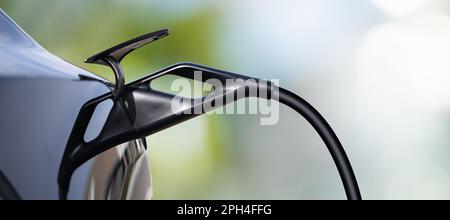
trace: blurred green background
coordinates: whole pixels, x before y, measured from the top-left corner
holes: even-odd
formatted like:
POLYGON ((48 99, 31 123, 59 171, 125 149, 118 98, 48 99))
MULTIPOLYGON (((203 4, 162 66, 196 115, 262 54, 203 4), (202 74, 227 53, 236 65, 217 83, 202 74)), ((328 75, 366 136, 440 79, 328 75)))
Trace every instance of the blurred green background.
MULTIPOLYGON (((25 0, 0 0, 0 7, 39 43, 51 52, 70 62, 113 81, 109 68, 85 64, 83 60, 100 51, 131 38, 163 28, 171 30, 169 36, 129 55, 123 63, 127 74, 127 81, 132 81, 163 67, 181 61, 188 61, 262 78, 280 80, 280 85, 299 94, 314 105, 332 125, 347 151, 359 181, 363 197, 369 199, 450 199, 450 61, 450 4, 444 0, 379 0, 255 1, 207 1, 81 0, 77 1, 25 0)), ((202 116, 156 134, 148 138, 153 176, 154 199, 344 199, 345 197, 337 172, 326 148, 312 128, 292 110, 281 106, 280 122, 273 126, 259 126, 259 115, 210 115, 202 116)))

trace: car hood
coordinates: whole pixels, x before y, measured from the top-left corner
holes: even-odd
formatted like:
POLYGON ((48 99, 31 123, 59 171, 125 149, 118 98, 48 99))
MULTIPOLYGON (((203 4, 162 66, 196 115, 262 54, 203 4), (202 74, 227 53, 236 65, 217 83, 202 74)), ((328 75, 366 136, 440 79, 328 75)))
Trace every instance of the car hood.
POLYGON ((98 76, 63 60, 52 54, 46 50, 36 42, 26 33, 11 19, 0 9, 0 78, 45 78, 68 79, 72 79, 89 78, 97 80, 105 81, 104 79, 98 76))

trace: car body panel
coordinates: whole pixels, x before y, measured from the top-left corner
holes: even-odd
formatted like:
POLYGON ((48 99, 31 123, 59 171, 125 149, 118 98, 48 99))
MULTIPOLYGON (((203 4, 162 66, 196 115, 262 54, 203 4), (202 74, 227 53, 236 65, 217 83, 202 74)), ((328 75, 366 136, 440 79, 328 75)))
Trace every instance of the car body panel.
MULTIPOLYGON (((0 170, 17 192, 22 199, 59 199, 57 179, 58 171, 68 138, 81 108, 87 101, 111 91, 111 84, 100 77, 65 61, 48 52, 38 44, 9 18, 4 12, 0 10, 0 99, 1 103, 0 114, 0 170)), ((77 170, 73 178, 69 194, 69 199, 87 199, 93 173, 96 165, 101 164, 98 160, 110 160, 109 164, 117 164, 122 160, 123 154, 113 158, 99 157, 89 161, 77 170)), ((105 169, 105 178, 110 178, 115 166, 105 169)), ((143 183, 149 188, 150 179, 143 183)), ((102 128, 102 124, 94 127, 102 128)), ((105 111, 100 114, 109 114, 105 111)), ((127 197, 131 200, 135 197, 127 197)), ((144 154, 139 156, 148 157, 144 154)))

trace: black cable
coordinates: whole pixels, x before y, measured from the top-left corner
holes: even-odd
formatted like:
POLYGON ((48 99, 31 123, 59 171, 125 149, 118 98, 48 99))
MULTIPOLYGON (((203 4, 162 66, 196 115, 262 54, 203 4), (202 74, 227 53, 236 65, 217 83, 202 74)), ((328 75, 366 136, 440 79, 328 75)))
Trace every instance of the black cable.
POLYGON ((326 145, 336 165, 345 189, 346 195, 349 200, 362 200, 356 178, 348 158, 341 144, 336 135, 330 126, 317 110, 302 98, 291 92, 282 88, 275 89, 273 94, 275 99, 278 98, 278 101, 290 107, 302 115, 314 128, 318 133, 326 145))

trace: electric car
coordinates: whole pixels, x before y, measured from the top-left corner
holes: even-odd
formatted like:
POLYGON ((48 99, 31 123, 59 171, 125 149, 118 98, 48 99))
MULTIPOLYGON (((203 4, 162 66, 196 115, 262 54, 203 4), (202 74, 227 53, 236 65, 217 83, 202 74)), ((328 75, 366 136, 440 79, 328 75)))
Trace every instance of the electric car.
MULTIPOLYGON (((0 108, 0 199, 59 199, 59 188, 57 179, 62 157, 71 131, 80 109, 89 100, 111 91, 112 84, 96 75, 68 63, 46 51, 10 19, 5 13, 0 12, 0 99, 3 103, 0 108)), ((88 161, 78 168, 71 179, 71 186, 68 192, 67 198, 72 199, 147 199, 151 197, 151 182, 147 156, 145 139, 137 138, 118 145, 88 161)), ((106 109, 98 108, 85 137, 92 136, 101 125, 103 116, 107 115, 106 109)))
POLYGON ((269 82, 192 63, 180 63, 164 68, 136 81, 125 84, 125 75, 120 65, 121 59, 134 50, 168 35, 168 30, 162 30, 143 35, 103 51, 87 59, 87 63, 110 66, 115 76, 115 82, 111 82, 65 61, 50 53, 38 44, 0 9, 0 199, 151 199, 152 195, 151 175, 145 137, 223 105, 250 96, 276 100, 291 107, 307 119, 323 139, 336 164, 349 199, 361 199, 355 176, 342 146, 331 128, 317 111, 304 100, 292 93, 269 82), (152 80, 168 74, 193 79, 193 71, 203 71, 203 80, 214 79, 220 83, 230 79, 239 79, 245 83, 235 86, 216 86, 213 93, 205 97, 193 98, 186 100, 175 108, 172 101, 177 97, 154 89, 149 85, 152 80), (199 114, 191 114, 185 110, 201 109, 199 114), (258 91, 252 95, 251 91, 258 91))

